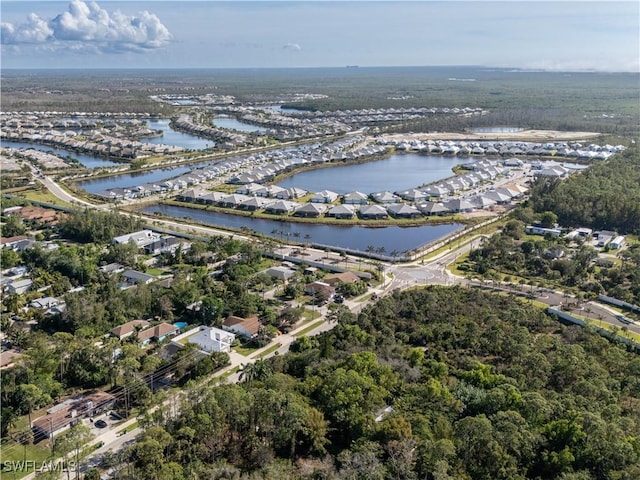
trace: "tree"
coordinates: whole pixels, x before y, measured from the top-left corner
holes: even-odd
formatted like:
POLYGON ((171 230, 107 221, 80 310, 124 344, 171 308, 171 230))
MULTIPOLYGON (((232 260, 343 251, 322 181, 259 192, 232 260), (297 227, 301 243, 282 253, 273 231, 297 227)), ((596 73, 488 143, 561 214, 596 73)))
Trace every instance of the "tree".
MULTIPOLYGON (((91 429, 80 422, 74 425, 68 430, 58 435, 55 439, 53 449, 54 455, 66 457, 69 453, 73 453, 75 458, 75 462, 76 478, 79 478, 80 466, 80 452, 87 442, 88 443, 93 437, 90 430, 91 429)), ((67 469, 67 475, 69 476, 69 469, 67 469)))

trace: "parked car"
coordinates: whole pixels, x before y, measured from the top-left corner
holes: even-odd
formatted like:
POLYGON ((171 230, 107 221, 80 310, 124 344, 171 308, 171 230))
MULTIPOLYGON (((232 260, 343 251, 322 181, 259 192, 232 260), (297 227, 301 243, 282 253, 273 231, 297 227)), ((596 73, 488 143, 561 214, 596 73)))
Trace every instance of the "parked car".
POLYGON ((103 420, 99 420, 94 423, 94 425, 98 428, 103 428, 107 427, 107 423, 103 420))

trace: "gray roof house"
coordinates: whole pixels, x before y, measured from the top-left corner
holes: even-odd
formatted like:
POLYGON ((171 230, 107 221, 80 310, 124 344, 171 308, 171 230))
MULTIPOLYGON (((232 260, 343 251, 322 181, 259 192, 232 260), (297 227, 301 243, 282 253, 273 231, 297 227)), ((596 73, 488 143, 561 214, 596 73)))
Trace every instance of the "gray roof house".
POLYGON ((467 212, 471 212, 473 209, 473 205, 469 202, 463 199, 452 199, 444 203, 444 206, 451 210, 449 211, 463 213, 467 212))
POLYGON ((378 192, 371 195, 374 201, 385 204, 398 202, 400 199, 398 196, 388 191, 378 192))
POLYGON ((338 199, 338 193, 328 190, 324 190, 320 192, 316 192, 310 200, 313 203, 331 203, 338 199))
POLYGON ((123 272, 122 276, 126 283, 130 285, 141 284, 148 284, 155 280, 155 277, 151 275, 145 273, 130 269, 123 272))
POLYGON ((265 273, 272 277, 282 281, 286 281, 295 276, 296 272, 293 270, 285 266, 275 266, 267 269, 265 273))
POLYGON ((293 215, 301 217, 318 217, 324 213, 327 209, 327 206, 323 204, 308 203, 296 209, 293 215))
POLYGON ((422 216, 421 212, 414 206, 403 203, 398 203, 394 204, 389 204, 386 208, 390 215, 396 218, 414 218, 422 216))
POLYGON ((331 208, 330 208, 326 215, 328 217, 332 217, 338 219, 348 219, 352 218, 355 214, 355 208, 351 205, 337 205, 331 208))
POLYGON ((360 218, 365 219, 383 219, 388 217, 388 213, 382 206, 378 205, 365 205, 360 208, 359 213, 360 218))
POLYGON ((284 200, 280 200, 273 203, 269 205, 265 208, 265 212, 271 214, 276 214, 280 215, 287 214, 293 211, 298 205, 297 203, 284 200))
POLYGON ((411 189, 402 191, 394 193, 406 201, 415 202, 423 200, 427 197, 426 193, 420 190, 416 189, 411 189))
POLYGON ((437 215, 446 215, 451 213, 449 209, 445 207, 442 203, 428 201, 419 205, 418 204, 418 208, 422 213, 424 215, 430 216, 437 215))
POLYGON ((361 192, 356 191, 345 194, 342 199, 342 203, 347 204, 352 204, 367 205, 367 195, 361 192))

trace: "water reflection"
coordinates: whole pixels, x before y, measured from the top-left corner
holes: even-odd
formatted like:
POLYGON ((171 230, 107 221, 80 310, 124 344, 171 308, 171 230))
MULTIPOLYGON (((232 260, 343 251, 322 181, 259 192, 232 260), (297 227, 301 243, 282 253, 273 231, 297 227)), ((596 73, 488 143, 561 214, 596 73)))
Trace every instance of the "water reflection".
POLYGON ((150 215, 156 212, 175 218, 188 218, 205 224, 240 229, 244 227, 273 238, 345 248, 365 252, 370 245, 378 249, 383 247, 387 255, 394 251, 401 253, 413 250, 463 228, 461 224, 428 225, 412 227, 389 226, 376 228, 356 225, 346 226, 298 223, 249 217, 177 206, 156 204, 146 207, 141 211, 150 215))

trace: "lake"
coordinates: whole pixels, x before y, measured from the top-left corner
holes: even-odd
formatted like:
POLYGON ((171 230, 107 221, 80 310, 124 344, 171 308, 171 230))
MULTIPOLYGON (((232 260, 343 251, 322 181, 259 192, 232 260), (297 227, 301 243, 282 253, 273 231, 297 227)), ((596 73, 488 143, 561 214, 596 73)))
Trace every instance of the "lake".
POLYGON ((243 122, 231 117, 217 117, 212 120, 212 124, 217 127, 222 128, 230 129, 246 133, 265 132, 267 128, 262 127, 243 122))
POLYGON ((463 228, 461 224, 428 225, 412 227, 403 227, 393 226, 385 227, 345 226, 299 223, 256 218, 177 206, 157 204, 145 207, 141 211, 148 214, 156 212, 178 219, 189 218, 207 225, 227 227, 238 229, 245 227, 260 233, 277 239, 288 238, 292 241, 314 243, 312 244, 340 247, 363 252, 371 245, 377 248, 384 247, 387 254, 395 250, 399 252, 411 251, 463 228))
POLYGON ((327 189, 339 193, 348 193, 356 190, 368 194, 388 190, 393 192, 404 190, 439 181, 454 175, 452 169, 457 164, 470 163, 475 159, 429 155, 409 154, 397 154, 390 157, 372 162, 324 168, 302 172, 289 177, 277 184, 284 188, 297 187, 311 192, 315 192, 327 189))
POLYGON ((92 168, 107 167, 119 165, 121 166, 124 164, 111 161, 101 157, 91 155, 81 154, 71 150, 66 150, 46 145, 33 143, 6 141, 2 141, 2 146, 9 148, 36 149, 40 151, 49 152, 62 158, 70 157, 76 159, 80 163, 87 168, 92 168))
POLYGON ((149 128, 163 131, 163 137, 143 138, 139 142, 154 144, 161 144, 177 146, 192 150, 196 150, 210 148, 216 145, 214 141, 174 130, 169 125, 170 121, 167 119, 148 119, 146 122, 149 128))
POLYGON ((103 178, 78 182, 78 185, 89 193, 96 193, 115 188, 125 188, 137 186, 147 183, 161 183, 166 180, 188 172, 192 169, 188 165, 168 168, 151 170, 146 172, 122 174, 103 178))

